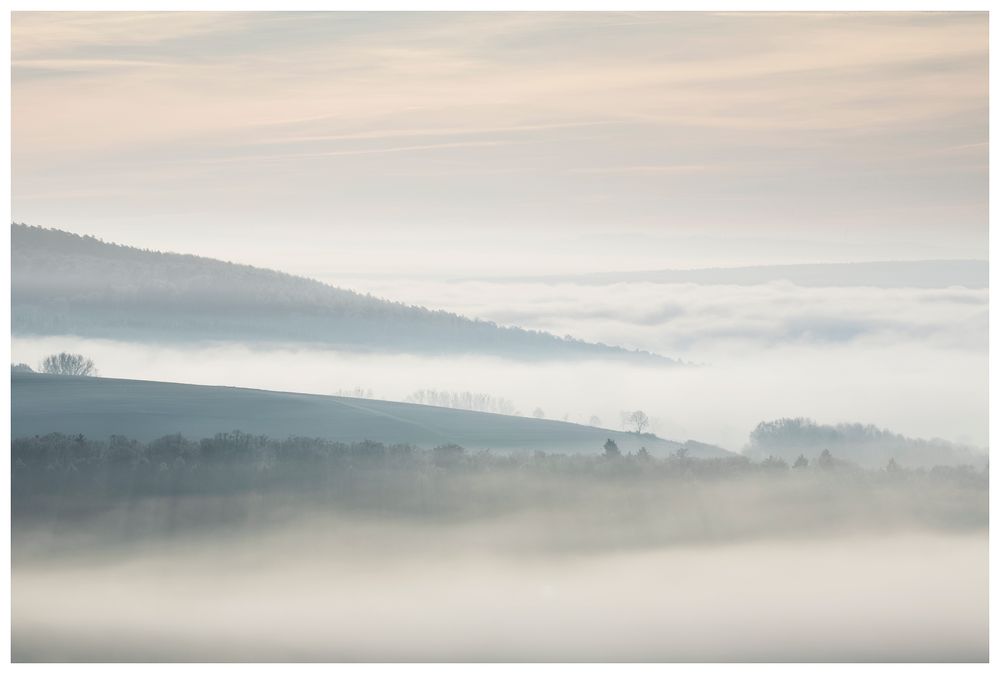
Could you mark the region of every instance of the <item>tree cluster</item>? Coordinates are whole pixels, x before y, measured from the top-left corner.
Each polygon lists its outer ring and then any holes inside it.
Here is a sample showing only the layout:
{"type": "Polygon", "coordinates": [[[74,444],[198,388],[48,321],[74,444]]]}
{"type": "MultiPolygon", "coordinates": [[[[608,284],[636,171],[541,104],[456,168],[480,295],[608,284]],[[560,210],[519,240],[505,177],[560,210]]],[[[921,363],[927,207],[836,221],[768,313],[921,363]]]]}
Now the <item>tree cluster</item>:
{"type": "Polygon", "coordinates": [[[507,399],[489,394],[466,391],[459,392],[429,389],[420,389],[407,397],[405,402],[417,404],[468,410],[509,415],[515,415],[519,412],[513,402],[507,399]]]}

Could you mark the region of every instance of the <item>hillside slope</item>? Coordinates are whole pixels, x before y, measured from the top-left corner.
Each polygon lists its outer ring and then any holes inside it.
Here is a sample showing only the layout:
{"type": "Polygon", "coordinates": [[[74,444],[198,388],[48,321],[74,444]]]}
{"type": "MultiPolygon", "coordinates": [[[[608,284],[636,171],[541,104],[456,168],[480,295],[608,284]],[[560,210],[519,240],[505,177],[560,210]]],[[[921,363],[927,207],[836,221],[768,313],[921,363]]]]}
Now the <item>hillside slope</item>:
{"type": "MultiPolygon", "coordinates": [[[[428,448],[453,442],[471,450],[534,451],[599,454],[606,439],[613,438],[623,452],[635,451],[644,445],[652,454],[667,455],[683,445],[652,437],[568,423],[385,401],[234,388],[133,380],[12,373],[11,414],[12,438],[56,432],[102,438],[115,434],[146,441],[178,432],[194,440],[233,430],[279,438],[294,436],[315,437],[344,442],[369,440],[387,443],[407,443],[428,448]]],[[[693,458],[731,455],[724,449],[691,442],[685,445],[693,458]]]]}
{"type": "Polygon", "coordinates": [[[670,364],[675,362],[661,356],[470,319],[459,315],[388,301],[284,273],[195,256],[142,250],[60,231],[12,224],[12,332],[16,335],[74,335],[133,341],[173,342],[210,341],[305,343],[352,350],[447,354],[472,353],[522,358],[622,358],[654,364],[670,364]]]}

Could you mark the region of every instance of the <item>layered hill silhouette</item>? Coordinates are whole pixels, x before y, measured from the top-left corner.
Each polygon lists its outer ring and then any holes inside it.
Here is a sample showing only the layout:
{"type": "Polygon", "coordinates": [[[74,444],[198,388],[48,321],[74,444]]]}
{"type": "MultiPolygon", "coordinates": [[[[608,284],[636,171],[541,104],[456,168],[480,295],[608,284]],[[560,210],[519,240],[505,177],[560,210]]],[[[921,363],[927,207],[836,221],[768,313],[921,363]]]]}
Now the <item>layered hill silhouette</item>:
{"type": "Polygon", "coordinates": [[[196,256],[144,250],[52,229],[13,224],[12,229],[12,332],[16,335],[66,335],[152,342],[220,341],[298,343],[353,350],[438,354],[481,354],[533,359],[552,358],[607,358],[637,360],[652,364],[671,364],[677,362],[659,355],[518,328],[382,299],[276,271],[196,256]]]}

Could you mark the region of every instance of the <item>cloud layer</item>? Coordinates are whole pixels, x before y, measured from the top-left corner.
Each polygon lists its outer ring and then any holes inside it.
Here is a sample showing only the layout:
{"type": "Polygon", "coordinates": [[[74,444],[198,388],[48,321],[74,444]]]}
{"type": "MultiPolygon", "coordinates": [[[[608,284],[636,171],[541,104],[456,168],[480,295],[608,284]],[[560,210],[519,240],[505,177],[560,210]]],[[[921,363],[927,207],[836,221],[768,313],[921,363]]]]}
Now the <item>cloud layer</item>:
{"type": "Polygon", "coordinates": [[[987,289],[948,288],[940,289],[845,287],[803,287],[783,282],[754,285],[720,285],[637,283],[588,284],[527,282],[451,281],[345,278],[342,284],[407,302],[419,303],[463,314],[587,339],[685,357],[698,361],[739,358],[749,349],[812,345],[884,347],[901,344],[916,344],[947,350],[985,351],[988,337],[988,293],[987,289]]]}

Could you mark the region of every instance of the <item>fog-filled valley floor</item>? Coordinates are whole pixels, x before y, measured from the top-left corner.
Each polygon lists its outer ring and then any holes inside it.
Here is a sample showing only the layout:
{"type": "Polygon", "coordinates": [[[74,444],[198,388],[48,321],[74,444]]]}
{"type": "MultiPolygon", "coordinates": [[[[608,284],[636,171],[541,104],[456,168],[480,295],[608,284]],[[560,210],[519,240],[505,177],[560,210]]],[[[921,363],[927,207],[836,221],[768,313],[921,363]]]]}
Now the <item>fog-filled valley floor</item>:
{"type": "Polygon", "coordinates": [[[304,439],[280,441],[231,432],[195,441],[175,436],[144,444],[119,437],[103,443],[61,435],[15,441],[13,451],[13,658],[18,661],[460,660],[733,661],[983,661],[986,657],[987,477],[975,469],[864,471],[828,458],[793,467],[778,461],[753,462],[741,457],[698,459],[677,455],[663,459],[638,454],[504,456],[447,446],[429,450],[372,443],[340,444],[304,439]]]}
{"type": "Polygon", "coordinates": [[[292,528],[254,536],[228,531],[209,538],[174,537],[155,547],[101,557],[15,558],[13,569],[13,656],[15,661],[704,661],[716,662],[800,661],[987,661],[987,539],[985,534],[860,536],[604,551],[567,556],[497,554],[477,543],[505,523],[479,523],[473,531],[455,526],[406,527],[327,520],[307,520],[292,528]]]}
{"type": "Polygon", "coordinates": [[[35,246],[15,271],[12,363],[26,363],[12,372],[12,639],[16,661],[884,661],[985,661],[987,645],[988,440],[986,383],[988,304],[982,262],[802,266],[783,268],[480,279],[316,274],[328,284],[189,256],[168,256],[60,236],[59,274],[42,274],[49,253],[35,246]],[[100,377],[29,372],[60,351],[92,358],[100,377]]]}

